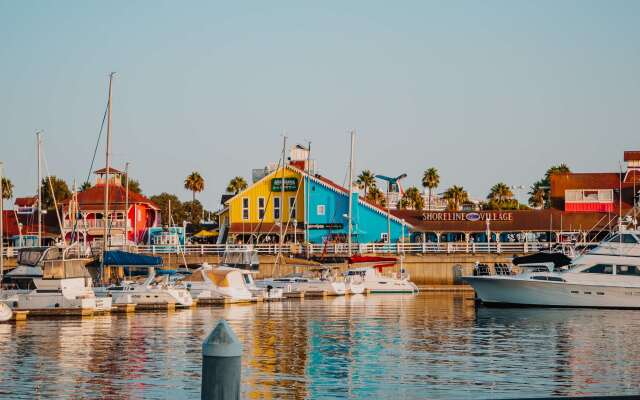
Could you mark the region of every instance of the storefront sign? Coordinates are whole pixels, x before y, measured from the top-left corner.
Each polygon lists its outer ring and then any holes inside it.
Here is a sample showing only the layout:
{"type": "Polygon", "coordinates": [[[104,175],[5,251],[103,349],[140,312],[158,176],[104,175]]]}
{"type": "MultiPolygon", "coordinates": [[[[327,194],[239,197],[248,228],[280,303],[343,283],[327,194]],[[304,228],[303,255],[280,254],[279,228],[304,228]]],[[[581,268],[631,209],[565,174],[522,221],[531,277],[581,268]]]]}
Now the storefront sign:
{"type": "Polygon", "coordinates": [[[314,230],[339,230],[343,229],[344,225],[341,223],[328,223],[326,224],[309,224],[307,225],[307,229],[314,230]]]}
{"type": "Polygon", "coordinates": [[[513,221],[513,213],[509,212],[501,212],[496,212],[425,212],[421,218],[425,221],[458,221],[462,222],[493,221],[513,221]]]}
{"type": "MultiPolygon", "coordinates": [[[[294,192],[298,190],[298,179],[294,177],[284,178],[284,191],[289,192],[294,192]]],[[[282,178],[273,178],[271,181],[271,192],[278,192],[282,191],[282,178]]]]}

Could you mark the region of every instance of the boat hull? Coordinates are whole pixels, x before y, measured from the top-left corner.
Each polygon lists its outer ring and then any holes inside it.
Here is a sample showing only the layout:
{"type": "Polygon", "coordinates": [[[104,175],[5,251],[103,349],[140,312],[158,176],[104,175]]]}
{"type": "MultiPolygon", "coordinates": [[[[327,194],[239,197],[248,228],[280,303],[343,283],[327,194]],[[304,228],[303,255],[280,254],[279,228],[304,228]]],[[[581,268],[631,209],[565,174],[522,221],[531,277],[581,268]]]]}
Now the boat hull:
{"type": "Polygon", "coordinates": [[[468,277],[464,280],[473,287],[479,300],[489,306],[503,306],[564,307],[640,309],[640,288],[602,285],[593,285],[547,281],[492,277],[468,277]]]}

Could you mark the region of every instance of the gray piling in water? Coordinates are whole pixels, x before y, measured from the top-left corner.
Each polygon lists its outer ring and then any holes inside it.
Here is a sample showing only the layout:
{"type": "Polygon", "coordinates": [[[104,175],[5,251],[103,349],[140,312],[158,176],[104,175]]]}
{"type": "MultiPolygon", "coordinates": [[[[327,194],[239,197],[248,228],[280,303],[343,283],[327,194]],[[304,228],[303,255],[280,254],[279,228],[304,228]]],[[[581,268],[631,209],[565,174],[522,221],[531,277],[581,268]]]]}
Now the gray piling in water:
{"type": "Polygon", "coordinates": [[[215,400],[240,399],[241,360],[242,350],[242,345],[231,328],[226,321],[222,318],[204,341],[202,346],[203,356],[202,372],[201,395],[201,400],[215,400]]]}

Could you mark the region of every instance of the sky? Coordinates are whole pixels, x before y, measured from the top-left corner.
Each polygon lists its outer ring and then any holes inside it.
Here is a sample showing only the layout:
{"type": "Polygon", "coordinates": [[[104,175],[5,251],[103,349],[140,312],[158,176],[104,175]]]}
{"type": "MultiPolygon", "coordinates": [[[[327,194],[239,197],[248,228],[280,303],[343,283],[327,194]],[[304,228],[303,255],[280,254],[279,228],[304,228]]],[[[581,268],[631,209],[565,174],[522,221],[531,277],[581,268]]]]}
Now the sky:
{"type": "MultiPolygon", "coordinates": [[[[48,173],[79,184],[86,180],[106,103],[109,71],[117,72],[113,87],[113,166],[122,169],[126,161],[146,196],[170,191],[186,201],[192,196],[182,186],[188,173],[199,170],[207,188],[197,196],[208,209],[216,209],[228,181],[237,174],[250,181],[250,170],[278,160],[285,132],[290,144],[311,142],[317,171],[343,185],[346,181],[349,152],[349,130],[356,130],[355,168],[387,175],[409,174],[404,186],[419,185],[423,170],[433,166],[440,170],[442,191],[453,184],[462,185],[474,198],[484,198],[494,183],[528,186],[541,177],[549,166],[565,161],[575,172],[617,171],[624,150],[640,149],[640,1],[340,1],[172,2],[152,1],[0,1],[0,160],[18,195],[33,195],[36,187],[35,131],[42,129],[48,173]]],[[[96,167],[104,165],[104,140],[98,152],[96,167]]]]}

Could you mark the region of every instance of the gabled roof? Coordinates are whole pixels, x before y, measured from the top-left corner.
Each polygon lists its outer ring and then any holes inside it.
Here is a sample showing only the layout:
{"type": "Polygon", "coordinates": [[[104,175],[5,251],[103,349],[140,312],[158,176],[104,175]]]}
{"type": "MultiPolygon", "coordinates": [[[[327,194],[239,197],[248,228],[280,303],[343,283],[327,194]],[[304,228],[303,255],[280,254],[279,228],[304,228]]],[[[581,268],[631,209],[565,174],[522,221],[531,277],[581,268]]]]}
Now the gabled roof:
{"type": "Polygon", "coordinates": [[[624,154],[624,160],[625,162],[632,161],[640,161],[640,151],[625,151],[624,154]]]}
{"type": "Polygon", "coordinates": [[[36,196],[31,196],[29,197],[16,197],[14,203],[15,206],[22,207],[32,207],[36,205],[38,197],[36,196]]]}
{"type": "MultiPolygon", "coordinates": [[[[77,194],[77,200],[79,208],[83,209],[84,207],[100,205],[104,204],[105,185],[98,185],[90,188],[77,194]]],[[[126,200],[126,189],[120,185],[109,185],[109,200],[110,208],[114,209],[123,208],[126,200]]],[[[128,200],[129,204],[141,203],[146,204],[155,209],[159,209],[159,206],[149,199],[141,194],[129,191],[128,196],[128,200]]],[[[64,205],[68,205],[72,199],[70,198],[60,202],[64,205]]]]}
{"type": "MultiPolygon", "coordinates": [[[[109,174],[113,174],[124,175],[125,173],[112,167],[110,167],[109,170],[109,174]]],[[[104,167],[94,171],[94,174],[106,174],[107,172],[107,171],[106,167],[104,167]]]]}

